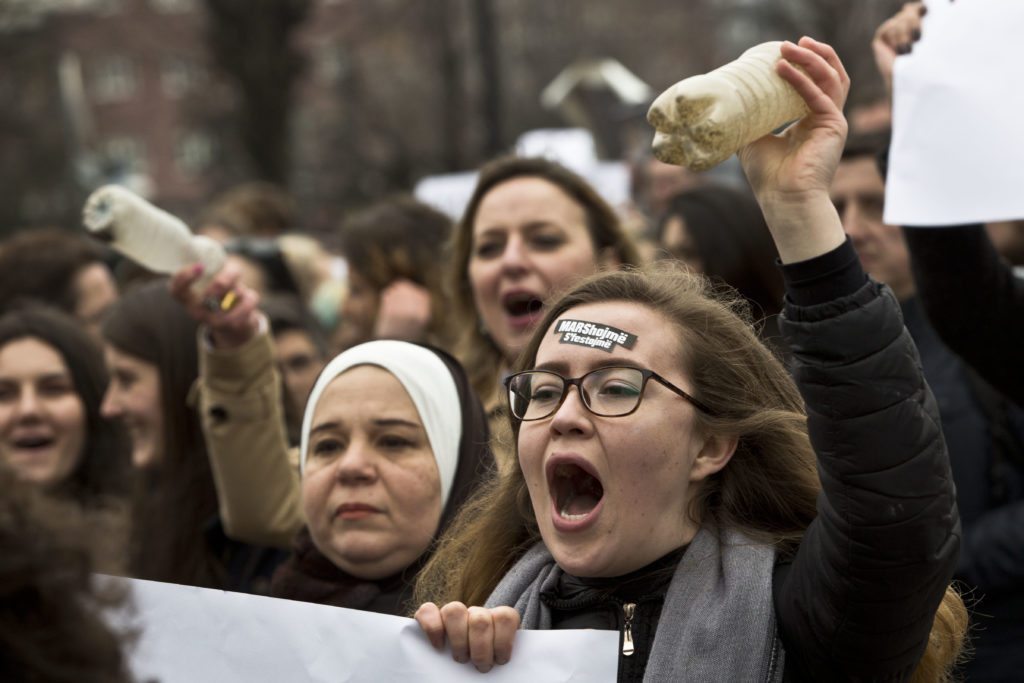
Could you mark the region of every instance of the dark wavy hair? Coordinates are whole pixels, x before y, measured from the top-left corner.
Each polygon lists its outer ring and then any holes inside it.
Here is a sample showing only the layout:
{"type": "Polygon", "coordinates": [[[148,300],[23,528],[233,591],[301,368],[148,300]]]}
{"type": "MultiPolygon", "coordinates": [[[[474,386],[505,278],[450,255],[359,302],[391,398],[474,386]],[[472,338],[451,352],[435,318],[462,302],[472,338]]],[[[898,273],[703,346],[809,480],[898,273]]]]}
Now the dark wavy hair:
{"type": "Polygon", "coordinates": [[[95,243],[84,237],[56,228],[38,228],[19,232],[0,242],[0,313],[4,312],[18,300],[31,299],[48,304],[70,314],[75,314],[79,295],[75,283],[75,276],[85,267],[95,263],[106,264],[105,252],[95,243]]]}
{"type": "Polygon", "coordinates": [[[100,613],[101,609],[124,607],[126,595],[109,587],[102,588],[95,582],[90,561],[91,544],[103,541],[94,538],[76,510],[21,484],[10,469],[0,463],[0,592],[0,666],[5,681],[45,681],[49,683],[128,683],[132,681],[122,647],[134,634],[114,631],[100,613]]]}

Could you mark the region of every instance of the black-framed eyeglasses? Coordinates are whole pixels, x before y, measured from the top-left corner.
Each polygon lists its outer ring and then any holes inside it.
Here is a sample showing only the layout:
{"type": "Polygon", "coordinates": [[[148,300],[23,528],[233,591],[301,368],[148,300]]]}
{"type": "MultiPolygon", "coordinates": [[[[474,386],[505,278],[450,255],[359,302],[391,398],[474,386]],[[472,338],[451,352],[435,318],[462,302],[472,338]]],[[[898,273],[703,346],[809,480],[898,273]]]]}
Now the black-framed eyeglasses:
{"type": "Polygon", "coordinates": [[[707,414],[712,412],[706,405],[651,370],[625,366],[597,368],[578,378],[566,378],[554,372],[545,370],[529,370],[512,374],[505,379],[510,409],[515,418],[522,421],[540,420],[551,416],[563,402],[571,385],[575,385],[585,407],[593,414],[604,417],[616,417],[629,415],[639,407],[648,380],[653,379],[688,401],[698,409],[707,414]]]}

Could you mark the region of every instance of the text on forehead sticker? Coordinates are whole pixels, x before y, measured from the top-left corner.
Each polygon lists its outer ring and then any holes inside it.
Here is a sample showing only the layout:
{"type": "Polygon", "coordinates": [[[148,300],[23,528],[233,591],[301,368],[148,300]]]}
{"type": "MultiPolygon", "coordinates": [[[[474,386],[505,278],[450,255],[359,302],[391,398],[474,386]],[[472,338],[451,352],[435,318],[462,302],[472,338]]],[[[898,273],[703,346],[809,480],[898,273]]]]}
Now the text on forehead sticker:
{"type": "Polygon", "coordinates": [[[632,349],[637,340],[637,336],[614,327],[580,320],[561,319],[557,324],[554,333],[561,334],[560,343],[568,343],[600,349],[611,352],[617,344],[627,349],[632,349]]]}

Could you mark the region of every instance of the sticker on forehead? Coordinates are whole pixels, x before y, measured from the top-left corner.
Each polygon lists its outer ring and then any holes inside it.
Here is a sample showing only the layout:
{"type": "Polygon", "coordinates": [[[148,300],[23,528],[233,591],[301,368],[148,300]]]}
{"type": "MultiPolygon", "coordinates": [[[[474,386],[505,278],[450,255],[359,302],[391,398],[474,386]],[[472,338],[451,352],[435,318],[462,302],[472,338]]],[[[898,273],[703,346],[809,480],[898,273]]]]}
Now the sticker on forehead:
{"type": "Polygon", "coordinates": [[[637,336],[611,326],[579,320],[562,319],[558,321],[554,331],[555,334],[561,334],[560,343],[574,344],[604,350],[610,352],[618,345],[631,350],[637,340],[637,336]]]}

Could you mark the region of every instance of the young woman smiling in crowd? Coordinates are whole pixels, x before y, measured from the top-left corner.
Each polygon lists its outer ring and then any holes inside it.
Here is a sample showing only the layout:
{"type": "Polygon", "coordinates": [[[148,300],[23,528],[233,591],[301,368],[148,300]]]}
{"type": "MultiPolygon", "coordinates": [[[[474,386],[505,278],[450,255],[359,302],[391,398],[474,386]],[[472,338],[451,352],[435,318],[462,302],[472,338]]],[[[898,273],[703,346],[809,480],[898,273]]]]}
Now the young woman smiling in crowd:
{"type": "Polygon", "coordinates": [[[66,513],[83,522],[98,541],[90,545],[96,570],[115,574],[125,569],[126,515],[128,504],[130,443],[123,427],[100,416],[100,403],[109,381],[100,348],[77,320],[60,311],[36,302],[24,307],[15,307],[0,318],[0,460],[23,482],[32,484],[50,499],[68,507],[66,513]]]}
{"type": "Polygon", "coordinates": [[[123,429],[100,416],[100,403],[109,381],[100,350],[77,321],[57,310],[34,304],[28,307],[12,310],[0,318],[0,456],[22,479],[36,484],[59,497],[70,499],[87,508],[115,502],[126,494],[129,444],[123,429]]]}

